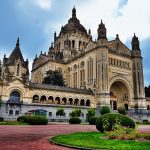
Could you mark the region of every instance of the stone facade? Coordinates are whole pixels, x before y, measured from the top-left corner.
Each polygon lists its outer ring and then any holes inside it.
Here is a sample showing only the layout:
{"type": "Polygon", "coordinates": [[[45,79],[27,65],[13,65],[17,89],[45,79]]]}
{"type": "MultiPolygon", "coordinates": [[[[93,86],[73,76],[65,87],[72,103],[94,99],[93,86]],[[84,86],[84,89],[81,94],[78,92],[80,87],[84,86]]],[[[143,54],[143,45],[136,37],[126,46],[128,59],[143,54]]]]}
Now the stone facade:
{"type": "Polygon", "coordinates": [[[47,53],[42,53],[38,56],[36,55],[33,61],[31,76],[31,82],[29,82],[28,60],[24,61],[19,46],[19,38],[17,41],[16,46],[11,55],[7,58],[4,56],[1,73],[0,92],[1,99],[3,103],[1,109],[1,115],[5,117],[6,119],[15,118],[19,115],[35,110],[42,110],[46,111],[47,115],[50,119],[57,119],[56,110],[60,107],[64,107],[66,115],[63,118],[69,118],[69,113],[75,108],[81,108],[83,113],[81,117],[86,118],[87,109],[92,108],[99,109],[101,106],[106,105],[110,106],[112,110],[117,110],[117,107],[124,106],[128,110],[133,110],[137,105],[139,110],[146,110],[148,102],[146,102],[144,90],[143,69],[141,51],[139,45],[139,41],[135,34],[132,39],[132,49],[127,48],[121,41],[117,33],[115,40],[109,41],[107,38],[107,31],[105,25],[102,20],[97,29],[98,36],[97,40],[93,41],[90,29],[87,31],[80,23],[76,16],[76,9],[73,8],[71,17],[66,25],[61,27],[61,30],[58,36],[54,32],[54,43],[52,43],[47,53]],[[43,85],[42,82],[48,70],[55,70],[57,69],[62,72],[65,82],[66,87],[61,87],[49,85],[43,85]]]}

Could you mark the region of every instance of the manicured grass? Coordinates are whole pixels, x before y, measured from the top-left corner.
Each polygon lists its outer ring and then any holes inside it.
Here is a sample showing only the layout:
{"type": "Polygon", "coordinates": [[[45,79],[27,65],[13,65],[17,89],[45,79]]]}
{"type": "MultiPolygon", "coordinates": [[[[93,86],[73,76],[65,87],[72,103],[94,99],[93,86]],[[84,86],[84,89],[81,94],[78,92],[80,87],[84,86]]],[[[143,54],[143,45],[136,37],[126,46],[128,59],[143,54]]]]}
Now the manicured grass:
{"type": "Polygon", "coordinates": [[[1,123],[0,121],[0,125],[30,125],[27,123],[23,123],[10,121],[2,121],[1,123]]]}
{"type": "Polygon", "coordinates": [[[56,142],[56,143],[69,145],[74,146],[78,146],[84,148],[100,149],[117,150],[148,150],[150,147],[150,141],[141,142],[137,141],[127,140],[129,141],[121,140],[112,140],[104,139],[103,136],[105,135],[99,132],[78,132],[76,133],[64,135],[59,135],[52,138],[52,141],[56,142]]]}

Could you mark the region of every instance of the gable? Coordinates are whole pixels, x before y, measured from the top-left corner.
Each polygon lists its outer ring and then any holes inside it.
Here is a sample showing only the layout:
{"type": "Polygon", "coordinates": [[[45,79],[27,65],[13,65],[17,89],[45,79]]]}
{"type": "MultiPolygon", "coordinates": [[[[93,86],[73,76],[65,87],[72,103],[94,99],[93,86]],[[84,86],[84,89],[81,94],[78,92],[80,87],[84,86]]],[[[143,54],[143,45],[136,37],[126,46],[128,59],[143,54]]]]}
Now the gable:
{"type": "Polygon", "coordinates": [[[110,49],[111,50],[114,52],[123,54],[130,55],[131,54],[131,50],[124,44],[119,40],[113,40],[115,41],[110,41],[108,44],[108,46],[110,49]]]}
{"type": "Polygon", "coordinates": [[[32,69],[34,69],[41,65],[45,63],[49,60],[48,57],[42,54],[41,54],[37,60],[34,65],[34,68],[32,69]]]}

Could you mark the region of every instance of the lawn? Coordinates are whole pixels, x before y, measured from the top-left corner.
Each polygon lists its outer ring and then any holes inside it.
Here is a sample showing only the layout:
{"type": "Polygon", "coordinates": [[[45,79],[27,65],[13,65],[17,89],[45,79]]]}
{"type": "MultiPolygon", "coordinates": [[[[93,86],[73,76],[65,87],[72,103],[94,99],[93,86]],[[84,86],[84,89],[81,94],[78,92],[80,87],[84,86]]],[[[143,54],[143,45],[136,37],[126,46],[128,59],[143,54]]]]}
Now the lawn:
{"type": "Polygon", "coordinates": [[[141,142],[137,141],[129,140],[128,141],[122,140],[107,140],[102,137],[105,135],[99,132],[78,132],[76,133],[63,135],[59,135],[52,138],[51,140],[57,143],[62,144],[74,146],[85,148],[97,149],[120,150],[148,150],[150,147],[150,141],[141,142]]]}
{"type": "Polygon", "coordinates": [[[2,121],[1,123],[0,121],[0,125],[28,125],[28,123],[23,123],[10,121],[2,121]]]}

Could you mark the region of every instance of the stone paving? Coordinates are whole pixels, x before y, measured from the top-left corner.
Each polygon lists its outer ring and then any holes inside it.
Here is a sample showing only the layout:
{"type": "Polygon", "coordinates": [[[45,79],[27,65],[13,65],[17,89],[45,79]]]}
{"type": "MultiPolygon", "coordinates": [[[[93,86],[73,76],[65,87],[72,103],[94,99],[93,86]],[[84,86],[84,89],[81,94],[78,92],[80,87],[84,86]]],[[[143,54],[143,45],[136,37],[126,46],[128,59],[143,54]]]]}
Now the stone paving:
{"type": "Polygon", "coordinates": [[[0,150],[71,150],[71,148],[67,148],[59,146],[49,143],[48,138],[49,138],[58,134],[62,134],[67,133],[82,131],[96,131],[95,126],[89,125],[78,125],[60,124],[51,124],[44,126],[45,125],[37,126],[4,126],[0,125],[0,150]]]}

